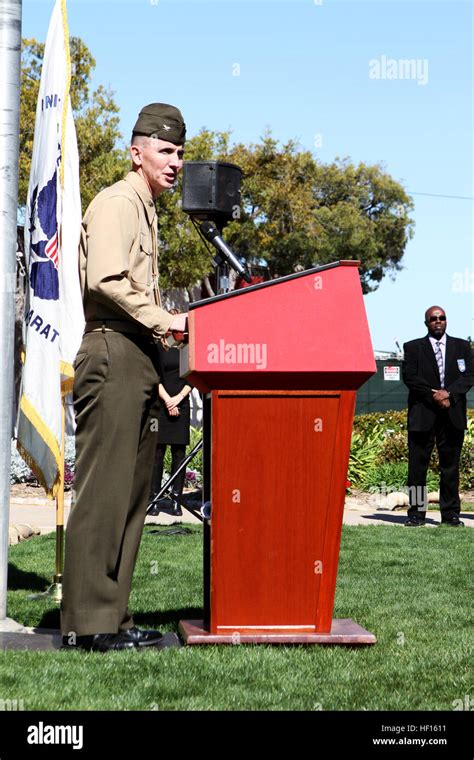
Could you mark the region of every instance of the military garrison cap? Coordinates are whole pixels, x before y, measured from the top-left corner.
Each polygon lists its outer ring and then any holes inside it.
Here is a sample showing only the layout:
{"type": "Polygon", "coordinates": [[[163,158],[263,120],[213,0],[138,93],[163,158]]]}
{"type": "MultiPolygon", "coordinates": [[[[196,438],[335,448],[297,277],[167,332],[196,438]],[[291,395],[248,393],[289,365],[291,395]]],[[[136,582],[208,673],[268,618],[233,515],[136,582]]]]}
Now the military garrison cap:
{"type": "Polygon", "coordinates": [[[154,103],[146,106],[141,110],[137,121],[133,129],[133,134],[142,135],[165,140],[177,145],[185,144],[186,127],[180,110],[172,105],[160,103],[154,103]]]}

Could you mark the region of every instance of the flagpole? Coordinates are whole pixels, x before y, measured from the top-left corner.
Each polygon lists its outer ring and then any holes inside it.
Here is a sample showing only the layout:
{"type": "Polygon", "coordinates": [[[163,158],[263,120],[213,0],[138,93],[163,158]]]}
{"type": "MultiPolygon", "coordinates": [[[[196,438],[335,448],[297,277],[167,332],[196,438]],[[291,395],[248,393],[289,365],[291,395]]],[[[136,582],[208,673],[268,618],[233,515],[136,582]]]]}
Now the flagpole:
{"type": "Polygon", "coordinates": [[[73,363],[83,335],[84,317],[78,267],[78,255],[81,221],[78,148],[70,100],[71,71],[66,0],[55,0],[45,44],[36,112],[35,131],[26,214],[28,222],[25,226],[25,247],[30,277],[29,301],[24,321],[26,351],[18,423],[18,449],[49,495],[56,500],[56,558],[53,584],[37,598],[48,596],[61,602],[64,541],[65,396],[72,389],[74,373],[73,363]]]}
{"type": "Polygon", "coordinates": [[[17,231],[19,130],[21,54],[21,30],[22,0],[2,0],[0,7],[0,230],[0,323],[2,327],[0,333],[0,545],[0,623],[6,619],[8,559],[8,538],[10,491],[11,444],[13,405],[14,331],[15,307],[17,231]]]}
{"type": "Polygon", "coordinates": [[[62,597],[62,579],[64,551],[64,496],[65,474],[65,396],[62,395],[61,413],[62,427],[61,454],[61,464],[59,489],[56,498],[56,560],[54,581],[53,585],[55,589],[54,597],[57,601],[61,601],[62,597]]]}
{"type": "MultiPolygon", "coordinates": [[[[62,580],[64,556],[64,496],[65,474],[65,399],[66,393],[63,389],[61,396],[61,446],[59,487],[56,496],[56,550],[55,573],[52,586],[48,589],[48,593],[59,603],[62,599],[62,580]]],[[[71,75],[71,68],[69,42],[69,30],[68,26],[66,0],[61,0],[61,13],[64,32],[66,58],[67,62],[67,75],[61,125],[61,142],[63,149],[61,154],[60,175],[60,189],[64,192],[66,132],[68,100],[70,91],[71,75]]],[[[62,253],[62,224],[60,233],[61,241],[60,249],[62,253]]]]}
{"type": "Polygon", "coordinates": [[[61,400],[61,423],[62,427],[61,438],[61,453],[58,489],[56,495],[56,544],[55,573],[53,577],[53,582],[44,592],[28,595],[27,599],[31,601],[37,601],[49,597],[54,601],[60,603],[62,600],[62,585],[64,554],[64,494],[65,472],[65,395],[63,392],[61,400]]]}

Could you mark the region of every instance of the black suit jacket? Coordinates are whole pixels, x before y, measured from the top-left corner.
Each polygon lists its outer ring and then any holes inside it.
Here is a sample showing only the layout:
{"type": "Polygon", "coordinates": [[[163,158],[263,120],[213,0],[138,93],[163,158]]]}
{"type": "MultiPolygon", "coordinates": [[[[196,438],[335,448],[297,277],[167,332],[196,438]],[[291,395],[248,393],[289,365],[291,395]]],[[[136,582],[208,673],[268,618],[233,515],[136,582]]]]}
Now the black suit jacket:
{"type": "MultiPolygon", "coordinates": [[[[404,359],[402,369],[402,379],[409,389],[408,404],[408,431],[418,432],[432,430],[438,415],[446,413],[432,399],[432,389],[440,389],[439,371],[434,352],[429,337],[421,338],[404,343],[404,359]]],[[[465,429],[467,425],[466,412],[466,394],[474,383],[474,366],[472,352],[468,341],[446,335],[445,373],[445,388],[451,395],[448,416],[453,425],[459,429],[465,429]]]]}

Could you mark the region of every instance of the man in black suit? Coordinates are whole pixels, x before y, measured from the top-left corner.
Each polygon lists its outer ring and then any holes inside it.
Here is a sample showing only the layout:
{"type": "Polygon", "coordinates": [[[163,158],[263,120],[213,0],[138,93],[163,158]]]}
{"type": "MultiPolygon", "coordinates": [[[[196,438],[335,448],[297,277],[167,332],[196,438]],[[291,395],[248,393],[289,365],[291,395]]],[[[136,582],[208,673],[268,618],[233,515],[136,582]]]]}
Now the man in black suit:
{"type": "Polygon", "coordinates": [[[440,501],[441,523],[455,527],[465,525],[460,519],[459,478],[459,465],[465,430],[467,426],[466,407],[466,395],[474,382],[474,369],[470,342],[446,335],[446,314],[442,308],[434,306],[425,312],[425,324],[429,333],[423,338],[413,340],[404,344],[403,380],[409,389],[408,404],[408,431],[409,465],[408,473],[409,501],[408,518],[405,525],[411,527],[424,526],[427,506],[426,493],[426,477],[432,450],[436,442],[440,466],[440,501]]]}

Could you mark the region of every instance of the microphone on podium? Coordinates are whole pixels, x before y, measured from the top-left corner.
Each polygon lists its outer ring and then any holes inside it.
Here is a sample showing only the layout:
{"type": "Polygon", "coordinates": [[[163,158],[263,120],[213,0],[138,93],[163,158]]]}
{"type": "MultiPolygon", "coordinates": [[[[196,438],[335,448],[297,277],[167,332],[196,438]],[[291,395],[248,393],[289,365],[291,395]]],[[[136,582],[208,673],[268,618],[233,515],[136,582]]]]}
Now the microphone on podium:
{"type": "Polygon", "coordinates": [[[248,272],[225,242],[220,235],[218,230],[212,222],[208,221],[205,221],[201,223],[199,228],[204,237],[216,248],[226,261],[247,283],[251,283],[251,278],[248,272]]]}

